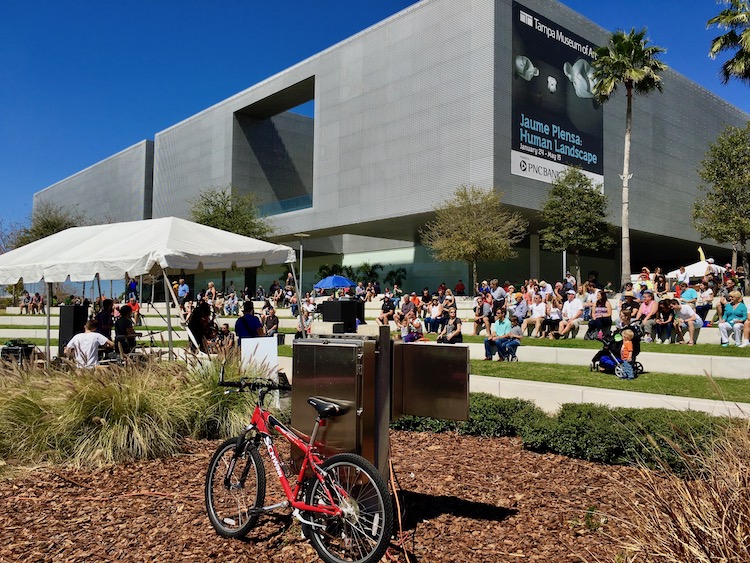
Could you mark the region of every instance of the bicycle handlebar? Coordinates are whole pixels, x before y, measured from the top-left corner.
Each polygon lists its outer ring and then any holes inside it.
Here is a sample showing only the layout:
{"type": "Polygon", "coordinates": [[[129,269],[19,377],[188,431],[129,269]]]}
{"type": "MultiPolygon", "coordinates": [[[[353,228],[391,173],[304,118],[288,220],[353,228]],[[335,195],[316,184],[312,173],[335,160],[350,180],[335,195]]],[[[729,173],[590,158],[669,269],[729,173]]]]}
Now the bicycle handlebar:
{"type": "Polygon", "coordinates": [[[229,381],[219,380],[219,386],[226,387],[232,387],[237,388],[241,391],[245,389],[249,389],[255,391],[259,391],[263,390],[268,391],[272,391],[276,390],[283,391],[289,391],[292,389],[290,385],[275,382],[269,379],[256,379],[248,380],[243,378],[238,381],[229,381]]]}

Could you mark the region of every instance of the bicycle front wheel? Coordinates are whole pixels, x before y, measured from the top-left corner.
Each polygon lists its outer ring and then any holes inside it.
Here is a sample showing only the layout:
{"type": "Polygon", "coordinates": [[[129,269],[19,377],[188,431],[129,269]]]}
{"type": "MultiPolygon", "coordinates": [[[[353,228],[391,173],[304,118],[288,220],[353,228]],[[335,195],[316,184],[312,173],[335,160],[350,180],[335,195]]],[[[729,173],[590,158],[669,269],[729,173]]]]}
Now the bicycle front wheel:
{"type": "Polygon", "coordinates": [[[232,438],[221,444],[214,454],[208,468],[205,484],[205,503],[210,522],[219,535],[224,537],[237,538],[245,536],[257,523],[260,513],[254,510],[262,507],[265,499],[266,477],[262,459],[255,446],[247,441],[239,454],[235,453],[238,438],[232,438]]]}
{"type": "Polygon", "coordinates": [[[306,503],[313,506],[329,504],[328,491],[343,514],[339,517],[333,517],[308,512],[307,517],[316,525],[304,525],[304,532],[322,559],[328,563],[367,563],[379,561],[387,549],[392,531],[393,519],[392,503],[386,484],[374,466],[359,455],[346,453],[333,456],[322,465],[327,475],[323,483],[314,478],[308,488],[306,503]]]}

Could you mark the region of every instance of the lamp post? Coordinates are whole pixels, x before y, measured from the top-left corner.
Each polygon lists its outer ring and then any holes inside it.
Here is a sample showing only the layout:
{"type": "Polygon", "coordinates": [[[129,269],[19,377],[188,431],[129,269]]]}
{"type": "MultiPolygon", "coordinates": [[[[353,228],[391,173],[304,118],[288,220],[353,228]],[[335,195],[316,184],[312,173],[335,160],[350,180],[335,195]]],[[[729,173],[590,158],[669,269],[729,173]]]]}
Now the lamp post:
{"type": "Polygon", "coordinates": [[[299,249],[299,269],[298,292],[298,304],[301,305],[302,300],[304,296],[302,296],[301,292],[303,289],[303,243],[304,239],[310,237],[310,235],[306,233],[295,233],[294,236],[298,238],[300,246],[299,249]]]}

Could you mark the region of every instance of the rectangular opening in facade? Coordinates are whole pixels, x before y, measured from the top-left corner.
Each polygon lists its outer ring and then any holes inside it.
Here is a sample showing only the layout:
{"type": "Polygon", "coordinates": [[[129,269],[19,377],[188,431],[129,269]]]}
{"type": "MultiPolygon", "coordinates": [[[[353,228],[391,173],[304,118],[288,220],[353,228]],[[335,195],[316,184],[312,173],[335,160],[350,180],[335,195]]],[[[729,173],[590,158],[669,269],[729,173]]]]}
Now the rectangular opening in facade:
{"type": "Polygon", "coordinates": [[[251,193],[256,196],[262,213],[267,216],[312,207],[313,195],[314,95],[314,76],[302,81],[235,112],[233,152],[232,183],[234,189],[241,194],[251,193]]]}

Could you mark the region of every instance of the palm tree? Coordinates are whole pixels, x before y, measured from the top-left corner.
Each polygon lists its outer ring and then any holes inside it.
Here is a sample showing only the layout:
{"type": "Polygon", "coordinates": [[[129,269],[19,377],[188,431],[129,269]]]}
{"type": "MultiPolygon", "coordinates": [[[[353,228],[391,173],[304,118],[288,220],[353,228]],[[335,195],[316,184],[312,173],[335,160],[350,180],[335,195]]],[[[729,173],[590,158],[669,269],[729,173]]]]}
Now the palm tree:
{"type": "Polygon", "coordinates": [[[724,0],[724,4],[728,6],[716,16],[707,21],[707,26],[714,26],[728,31],[712,40],[709,56],[714,59],[724,51],[736,51],[733,57],[723,63],[720,74],[723,83],[725,84],[733,77],[743,81],[750,82],[750,4],[745,0],[724,0]]]}
{"type": "Polygon", "coordinates": [[[666,50],[657,46],[648,46],[649,40],[645,38],[646,32],[645,28],[637,32],[634,28],[628,33],[618,29],[611,36],[607,45],[596,49],[597,59],[592,63],[595,70],[594,77],[595,83],[594,90],[597,100],[601,103],[607,102],[619,84],[623,84],[626,90],[627,102],[622,181],[622,251],[621,272],[622,284],[629,280],[630,270],[629,195],[631,133],[632,129],[632,102],[633,94],[647,94],[655,90],[662,91],[660,72],[666,71],[667,66],[657,57],[666,50]]]}

